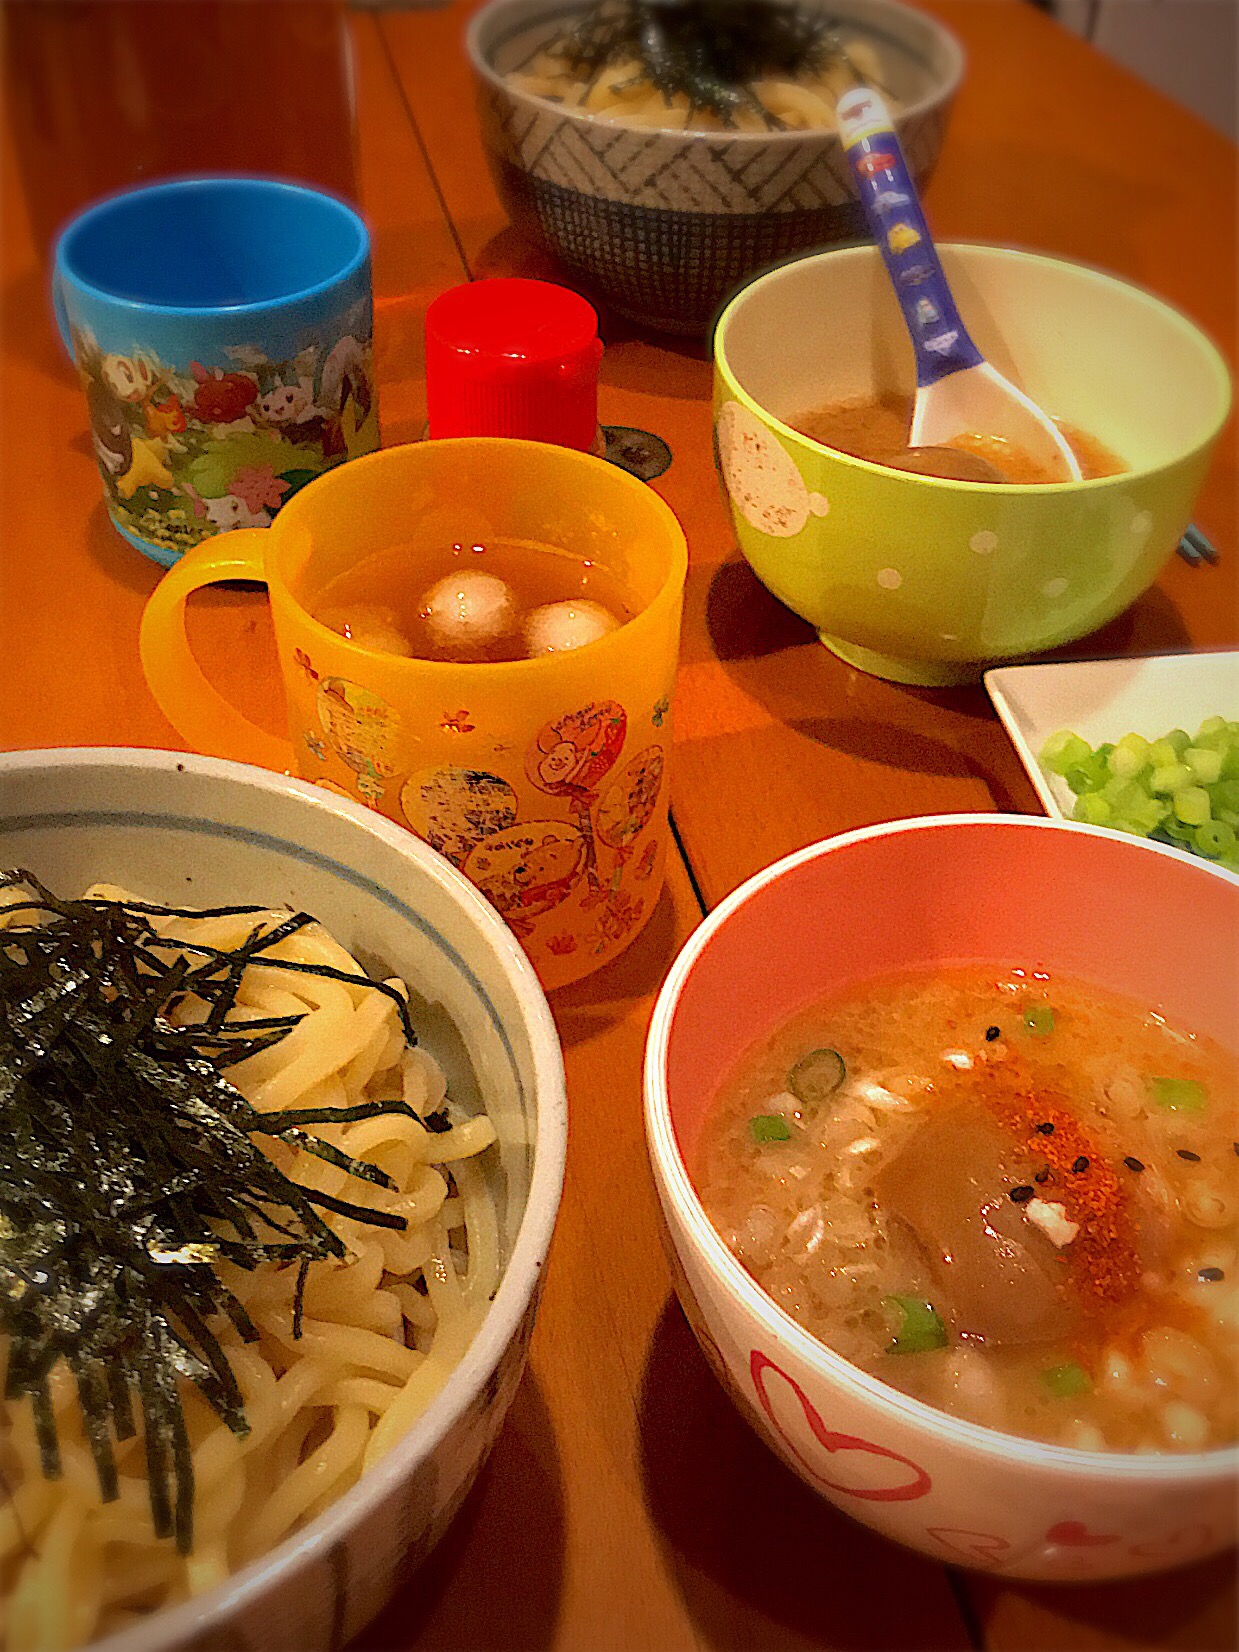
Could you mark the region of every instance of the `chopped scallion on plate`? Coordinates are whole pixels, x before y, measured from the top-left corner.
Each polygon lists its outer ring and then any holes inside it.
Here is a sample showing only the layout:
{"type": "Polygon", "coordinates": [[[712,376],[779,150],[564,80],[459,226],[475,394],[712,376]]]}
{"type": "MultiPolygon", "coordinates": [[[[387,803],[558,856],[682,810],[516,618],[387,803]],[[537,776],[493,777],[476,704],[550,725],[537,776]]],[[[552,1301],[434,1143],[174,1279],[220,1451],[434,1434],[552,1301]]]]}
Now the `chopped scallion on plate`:
{"type": "Polygon", "coordinates": [[[1177,846],[1239,872],[1239,722],[1216,716],[1202,721],[1194,737],[1177,727],[1154,741],[1134,732],[1094,748],[1074,731],[1062,730],[1048,738],[1039,758],[1045,770],[1062,778],[1075,797],[1071,818],[1177,846]]]}

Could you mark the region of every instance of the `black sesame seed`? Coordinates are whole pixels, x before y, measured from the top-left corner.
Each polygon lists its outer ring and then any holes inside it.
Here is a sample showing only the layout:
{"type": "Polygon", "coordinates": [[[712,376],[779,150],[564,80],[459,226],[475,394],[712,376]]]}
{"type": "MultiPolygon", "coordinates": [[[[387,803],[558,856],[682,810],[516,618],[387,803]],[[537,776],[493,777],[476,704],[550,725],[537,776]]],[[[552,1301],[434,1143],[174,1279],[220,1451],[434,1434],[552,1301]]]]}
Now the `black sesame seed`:
{"type": "Polygon", "coordinates": [[[1010,1189],[1009,1197],[1012,1201],[1018,1204],[1027,1202],[1035,1196],[1035,1189],[1028,1185],[1022,1185],[1010,1189]]]}
{"type": "Polygon", "coordinates": [[[1133,1156],[1126,1156],[1123,1161],[1127,1168],[1136,1173],[1142,1172],[1145,1167],[1142,1161],[1133,1156]]]}
{"type": "Polygon", "coordinates": [[[1038,1124],[1036,1127],[1037,1132],[1047,1136],[1054,1134],[1055,1125],[1051,1122],[1047,1121],[1038,1124]]]}
{"type": "Polygon", "coordinates": [[[1208,1266],[1198,1269],[1198,1278],[1204,1282],[1218,1282],[1224,1279],[1224,1272],[1221,1268],[1214,1266],[1208,1266]]]}
{"type": "Polygon", "coordinates": [[[1087,1156],[1081,1155],[1072,1164],[1071,1169],[1073,1173],[1082,1173],[1088,1169],[1090,1164],[1090,1160],[1087,1156]]]}
{"type": "MultiPolygon", "coordinates": [[[[997,1040],[1001,1035],[1001,1029],[995,1025],[991,1025],[986,1029],[985,1036],[986,1040],[991,1042],[997,1040]]],[[[1236,1144],[1236,1150],[1239,1151],[1239,1144],[1236,1144]]]]}
{"type": "Polygon", "coordinates": [[[1176,1150],[1177,1154],[1181,1159],[1193,1163],[1200,1163],[1200,1156],[1194,1152],[1184,1149],[1176,1150]]]}
{"type": "Polygon", "coordinates": [[[1048,1167],[1037,1172],[1034,1177],[1034,1181],[1039,1184],[1044,1184],[1051,1179],[1051,1172],[1048,1167]]]}

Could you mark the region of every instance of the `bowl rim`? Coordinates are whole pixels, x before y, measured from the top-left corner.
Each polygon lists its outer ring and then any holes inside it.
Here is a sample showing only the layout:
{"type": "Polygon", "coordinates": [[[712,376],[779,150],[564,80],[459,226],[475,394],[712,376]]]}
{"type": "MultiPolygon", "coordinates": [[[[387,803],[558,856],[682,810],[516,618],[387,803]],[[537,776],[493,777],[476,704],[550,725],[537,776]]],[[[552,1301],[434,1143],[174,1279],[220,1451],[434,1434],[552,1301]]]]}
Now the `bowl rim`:
{"type": "Polygon", "coordinates": [[[1062,256],[1043,249],[962,238],[938,241],[939,251],[981,252],[1018,262],[1066,268],[1109,287],[1124,289],[1167,317],[1200,352],[1209,365],[1218,395],[1218,408],[1210,433],[1201,441],[1155,465],[1087,479],[1046,483],[974,482],[899,471],[835,449],[800,432],[763,407],[744,386],[727,356],[726,329],[743,304],[763,285],[794,265],[816,263],[832,258],[880,256],[874,242],[861,237],[820,251],[791,257],[759,273],[730,297],[716,318],[709,343],[717,383],[721,379],[729,395],[790,443],[864,473],[920,488],[925,486],[970,498],[1047,495],[1051,497],[1109,489],[1157,475],[1212,445],[1229,417],[1236,387],[1228,364],[1214,338],[1183,309],[1141,283],[1088,261],[1062,256]]]}
{"type": "MultiPolygon", "coordinates": [[[[488,0],[472,15],[465,32],[466,53],[476,74],[493,88],[585,128],[602,126],[645,136],[677,140],[686,144],[703,139],[718,145],[731,143],[789,145],[810,140],[839,142],[837,131],[814,129],[755,132],[632,126],[620,121],[602,122],[593,112],[567,106],[515,87],[493,67],[482,48],[482,36],[498,15],[529,0],[488,0]]],[[[937,38],[950,60],[944,78],[934,89],[900,111],[895,118],[896,131],[906,120],[919,118],[939,108],[949,108],[962,83],[967,57],[960,39],[938,18],[900,0],[866,0],[867,4],[898,17],[912,18],[937,38]]],[[[547,10],[567,13],[584,10],[587,0],[545,0],[547,10]]],[[[822,9],[827,9],[828,0],[821,0],[822,9]]],[[[839,9],[846,13],[846,0],[839,9]]],[[[529,27],[538,20],[530,18],[529,27]]]]}
{"type": "MultiPolygon", "coordinates": [[[[62,747],[0,752],[0,787],[13,782],[16,802],[25,775],[77,769],[115,772],[131,769],[137,782],[145,775],[184,772],[225,786],[284,796],[376,837],[449,890],[488,943],[521,1004],[533,1058],[531,1085],[538,1097],[538,1121],[527,1200],[496,1293],[464,1355],[424,1411],[384,1457],[320,1514],[202,1595],[152,1613],[149,1618],[91,1644],[102,1652],[160,1652],[210,1632],[223,1612],[239,1612],[303,1568],[323,1561],[431,1452],[479,1395],[536,1297],[562,1197],[568,1130],[568,1110],[561,1045],[544,991],[522,947],[497,912],[454,866],[408,830],[359,804],[304,781],[247,764],[170,749],[127,747],[62,747]]],[[[167,811],[152,808],[142,787],[135,784],[133,809],[167,819],[167,811]]],[[[3,796],[0,817],[20,812],[3,796]]]]}
{"type": "MultiPolygon", "coordinates": [[[[666,1066],[672,1023],[686,982],[707,944],[738,910],[786,874],[818,858],[873,839],[962,827],[984,831],[1033,829],[1102,838],[1140,852],[1159,854],[1186,871],[1192,864],[1184,857],[1148,840],[1128,838],[1102,827],[1038,816],[994,813],[946,813],[882,822],[844,832],[805,846],[753,874],[709,913],[681,948],[661,988],[651,1019],[644,1061],[644,1118],[648,1150],[657,1187],[685,1233],[682,1241],[667,1223],[675,1248],[687,1241],[728,1296],[815,1373],[938,1442],[1008,1466],[1061,1473],[1078,1478],[1107,1477],[1130,1485],[1205,1484],[1227,1480],[1239,1473],[1239,1443],[1199,1452],[1148,1454],[1082,1450],[1005,1433],[951,1415],[895,1389],[852,1364],[815,1337],[773,1301],[731,1253],[707,1215],[683,1159],[672,1123],[666,1066]]],[[[1199,871],[1239,887],[1239,877],[1201,861],[1199,871]]]]}

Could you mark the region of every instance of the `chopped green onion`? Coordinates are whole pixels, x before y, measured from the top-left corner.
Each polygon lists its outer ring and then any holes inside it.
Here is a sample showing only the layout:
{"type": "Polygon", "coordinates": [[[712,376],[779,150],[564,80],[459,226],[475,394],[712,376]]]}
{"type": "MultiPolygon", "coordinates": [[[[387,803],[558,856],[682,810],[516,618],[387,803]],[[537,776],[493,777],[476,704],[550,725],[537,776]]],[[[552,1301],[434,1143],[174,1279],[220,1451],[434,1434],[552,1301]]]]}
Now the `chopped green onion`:
{"type": "Polygon", "coordinates": [[[1189,785],[1176,792],[1173,801],[1174,812],[1178,819],[1189,825],[1201,826],[1211,818],[1210,800],[1207,793],[1203,787],[1189,785]]]}
{"type": "Polygon", "coordinates": [[[759,1144],[781,1143],[791,1139],[791,1131],[785,1118],[780,1114],[771,1114],[753,1116],[748,1123],[752,1139],[759,1144]]]}
{"type": "Polygon", "coordinates": [[[1223,756],[1221,751],[1191,745],[1184,753],[1183,762],[1190,769],[1196,784],[1204,786],[1215,784],[1220,780],[1223,756]]]}
{"type": "Polygon", "coordinates": [[[788,1072],[788,1088],[806,1106],[815,1107],[824,1105],[841,1085],[846,1077],[846,1068],[842,1056],[833,1048],[825,1047],[812,1050],[797,1060],[788,1072]]]}
{"type": "Polygon", "coordinates": [[[1108,758],[1108,767],[1112,775],[1131,779],[1138,775],[1148,766],[1150,742],[1137,733],[1125,735],[1115,746],[1108,758]]]}
{"type": "Polygon", "coordinates": [[[1194,737],[1178,728],[1152,741],[1136,731],[1093,748],[1070,730],[1060,730],[1041,751],[1044,767],[1062,778],[1074,796],[1071,814],[1075,820],[1181,847],[1229,870],[1239,861],[1239,721],[1218,716],[1203,720],[1194,737]]]}
{"type": "Polygon", "coordinates": [[[1064,1364],[1045,1369],[1042,1373],[1042,1382],[1052,1395],[1059,1398],[1069,1398],[1091,1392],[1092,1382],[1086,1371],[1077,1363],[1069,1362],[1064,1364]]]}
{"type": "Polygon", "coordinates": [[[1171,1112],[1200,1112],[1205,1108],[1207,1101],[1207,1092],[1204,1084],[1196,1080],[1154,1076],[1148,1080],[1155,1104],[1171,1112]]]}
{"type": "Polygon", "coordinates": [[[1111,819],[1112,806],[1106,799],[1095,793],[1077,796],[1073,809],[1072,816],[1074,820],[1096,825],[1104,825],[1111,819]]]}
{"type": "Polygon", "coordinates": [[[1054,1012],[1050,1006],[1031,1004],[1025,1006],[1022,1013],[1024,1024],[1031,1034],[1042,1037],[1047,1036],[1054,1030],[1055,1022],[1054,1012]]]}
{"type": "Polygon", "coordinates": [[[1210,859],[1220,859],[1234,849],[1239,841],[1234,826],[1223,821],[1211,820],[1193,828],[1192,842],[1198,853],[1210,859]]]}
{"type": "Polygon", "coordinates": [[[883,1306],[898,1311],[901,1316],[899,1326],[886,1351],[895,1354],[912,1354],[930,1351],[946,1346],[948,1339],[946,1326],[932,1304],[920,1297],[893,1295],[882,1298],[883,1306]]]}
{"type": "Polygon", "coordinates": [[[1155,794],[1172,795],[1193,783],[1193,772],[1189,766],[1182,763],[1175,762],[1152,770],[1150,788],[1155,794]]]}
{"type": "Polygon", "coordinates": [[[1040,760],[1051,772],[1061,775],[1090,755],[1091,749],[1084,739],[1068,730],[1062,730],[1050,737],[1043,747],[1040,760]]]}

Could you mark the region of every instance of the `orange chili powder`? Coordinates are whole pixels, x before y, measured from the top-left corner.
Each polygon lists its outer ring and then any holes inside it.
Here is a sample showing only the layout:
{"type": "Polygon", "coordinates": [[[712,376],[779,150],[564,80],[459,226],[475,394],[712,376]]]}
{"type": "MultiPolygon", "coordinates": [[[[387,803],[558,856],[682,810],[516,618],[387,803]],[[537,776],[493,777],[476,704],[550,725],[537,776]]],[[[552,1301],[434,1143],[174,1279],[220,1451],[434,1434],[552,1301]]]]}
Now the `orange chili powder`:
{"type": "Polygon", "coordinates": [[[1114,1307],[1128,1300],[1138,1290],[1142,1271],[1137,1242],[1137,1222],[1127,1187],[1063,1099],[1022,1085],[995,1084],[998,1075],[991,1069],[983,1072],[980,1090],[985,1104],[1004,1126],[1018,1133],[1031,1154],[1048,1166],[1052,1175],[1035,1189],[1037,1197],[1062,1204],[1069,1220],[1079,1224],[1079,1233],[1058,1252],[1067,1264],[1070,1283],[1083,1294],[1114,1307]],[[1052,1131],[1038,1131],[1037,1125],[1053,1125],[1052,1131]]]}

